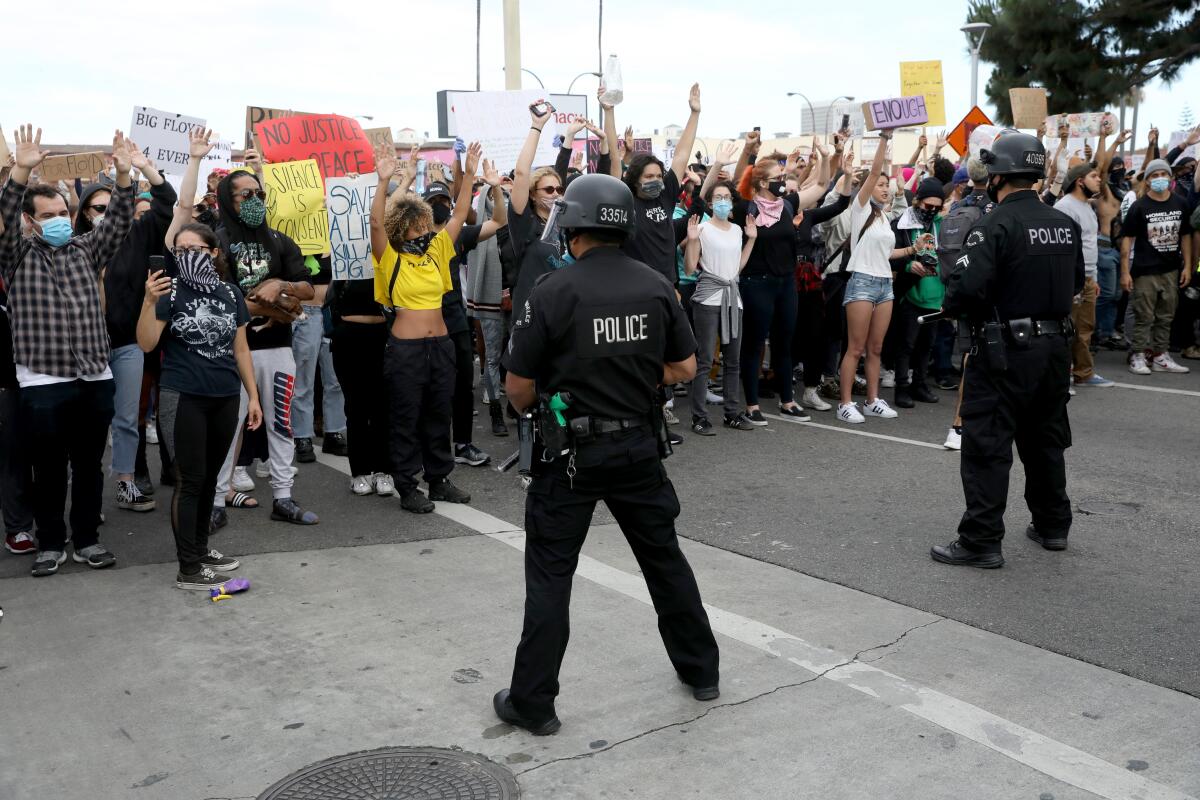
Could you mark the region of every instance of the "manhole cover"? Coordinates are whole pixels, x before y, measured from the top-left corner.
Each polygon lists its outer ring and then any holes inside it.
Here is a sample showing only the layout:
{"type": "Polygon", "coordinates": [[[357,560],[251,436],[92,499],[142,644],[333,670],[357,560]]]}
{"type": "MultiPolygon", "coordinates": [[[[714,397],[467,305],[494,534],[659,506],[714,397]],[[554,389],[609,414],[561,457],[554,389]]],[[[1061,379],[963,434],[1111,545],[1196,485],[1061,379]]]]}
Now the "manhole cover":
{"type": "Polygon", "coordinates": [[[516,780],[508,770],[479,755],[451,750],[432,748],[393,747],[345,755],[322,761],[300,770],[275,784],[259,796],[259,800],[504,800],[520,796],[516,780]]]}
{"type": "Polygon", "coordinates": [[[1127,502],[1096,501],[1083,501],[1078,506],[1078,511],[1083,514],[1105,516],[1132,516],[1140,509],[1140,504],[1127,502]]]}

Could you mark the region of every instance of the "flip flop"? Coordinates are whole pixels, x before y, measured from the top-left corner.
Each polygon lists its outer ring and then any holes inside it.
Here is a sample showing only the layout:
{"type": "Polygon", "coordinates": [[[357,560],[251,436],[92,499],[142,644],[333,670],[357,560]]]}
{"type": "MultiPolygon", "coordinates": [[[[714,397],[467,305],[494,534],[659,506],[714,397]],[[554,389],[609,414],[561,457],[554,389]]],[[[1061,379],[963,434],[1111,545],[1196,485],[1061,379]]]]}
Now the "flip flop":
{"type": "Polygon", "coordinates": [[[235,492],[231,499],[227,499],[226,505],[235,508],[242,508],[253,509],[259,507],[258,501],[254,498],[242,492],[235,492]]]}

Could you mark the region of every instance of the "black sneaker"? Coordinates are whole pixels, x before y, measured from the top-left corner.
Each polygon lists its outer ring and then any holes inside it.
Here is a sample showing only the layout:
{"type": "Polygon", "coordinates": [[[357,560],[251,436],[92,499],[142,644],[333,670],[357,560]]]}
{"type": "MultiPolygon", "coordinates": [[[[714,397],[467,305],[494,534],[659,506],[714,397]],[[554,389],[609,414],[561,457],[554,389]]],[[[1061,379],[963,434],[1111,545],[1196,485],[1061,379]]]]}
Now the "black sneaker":
{"type": "Polygon", "coordinates": [[[706,418],[698,418],[694,417],[692,424],[692,431],[698,435],[707,436],[714,436],[715,432],[714,428],[710,421],[706,418]]]}
{"type": "Polygon", "coordinates": [[[299,438],[295,440],[295,456],[297,461],[301,463],[312,463],[316,461],[316,457],[311,438],[299,438]]]}
{"type": "Polygon", "coordinates": [[[271,520],[284,521],[300,525],[313,525],[318,524],[319,518],[315,513],[303,510],[291,497],[275,499],[272,506],[271,520]]]}
{"type": "Polygon", "coordinates": [[[767,425],[768,421],[762,413],[760,409],[754,409],[756,410],[743,412],[743,415],[749,420],[751,424],[757,427],[762,427],[767,425]]]}
{"type": "Polygon", "coordinates": [[[216,572],[230,572],[235,570],[240,566],[240,562],[234,558],[225,556],[215,549],[210,549],[208,553],[200,559],[201,566],[216,572]]]}
{"type": "Polygon", "coordinates": [[[481,466],[486,464],[491,460],[489,455],[480,450],[472,444],[456,444],[454,459],[456,463],[465,464],[472,466],[481,466]]]}
{"type": "Polygon", "coordinates": [[[435,507],[432,501],[415,487],[401,495],[401,504],[402,508],[413,513],[424,514],[432,512],[435,507]]]}
{"type": "Polygon", "coordinates": [[[510,434],[504,420],[503,411],[498,402],[494,402],[489,405],[493,435],[499,437],[506,437],[510,434]]]}
{"type": "Polygon", "coordinates": [[[1124,351],[1130,346],[1123,336],[1119,335],[1114,335],[1099,342],[1099,346],[1107,350],[1114,351],[1124,351]]]}
{"type": "Polygon", "coordinates": [[[672,446],[681,445],[684,441],[683,437],[677,433],[673,431],[668,431],[668,435],[669,441],[672,446]]]}
{"type": "Polygon", "coordinates": [[[134,484],[141,493],[146,496],[152,496],[155,492],[155,487],[153,482],[147,474],[142,473],[134,475],[134,484]]]}
{"type": "Polygon", "coordinates": [[[553,716],[547,720],[537,721],[526,718],[516,711],[509,696],[509,689],[503,689],[496,693],[493,699],[493,708],[498,718],[511,725],[522,728],[536,736],[553,735],[561,729],[561,723],[557,716],[553,716]]]}
{"type": "Polygon", "coordinates": [[[152,499],[147,497],[141,492],[133,481],[117,480],[117,504],[119,508],[140,512],[148,512],[155,509],[157,503],[152,499]]]}
{"type": "Polygon", "coordinates": [[[37,577],[42,577],[55,574],[60,566],[64,563],[67,557],[65,551],[39,551],[36,556],[31,571],[32,576],[37,577]]]}
{"type": "Polygon", "coordinates": [[[226,580],[219,576],[210,568],[202,567],[199,572],[189,575],[181,572],[177,573],[176,586],[181,589],[205,591],[221,587],[226,580]]]}
{"type": "Polygon", "coordinates": [[[214,507],[211,513],[210,520],[210,534],[224,527],[228,524],[228,519],[226,511],[224,507],[214,507]]]}
{"type": "Polygon", "coordinates": [[[780,405],[779,414],[803,422],[811,421],[811,416],[798,404],[788,408],[780,405]]]}
{"type": "Polygon", "coordinates": [[[429,482],[429,500],[462,504],[470,503],[470,494],[457,487],[446,478],[429,482]]]}
{"type": "Polygon", "coordinates": [[[752,431],[756,427],[745,413],[743,412],[734,415],[726,415],[723,423],[725,427],[742,431],[752,431]]]}
{"type": "Polygon", "coordinates": [[[322,445],[322,450],[326,455],[348,456],[348,447],[345,434],[340,432],[326,433],[323,438],[322,445]]]}
{"type": "Polygon", "coordinates": [[[935,376],[933,380],[934,384],[940,389],[945,390],[957,390],[959,383],[959,377],[949,373],[943,375],[935,376]]]}

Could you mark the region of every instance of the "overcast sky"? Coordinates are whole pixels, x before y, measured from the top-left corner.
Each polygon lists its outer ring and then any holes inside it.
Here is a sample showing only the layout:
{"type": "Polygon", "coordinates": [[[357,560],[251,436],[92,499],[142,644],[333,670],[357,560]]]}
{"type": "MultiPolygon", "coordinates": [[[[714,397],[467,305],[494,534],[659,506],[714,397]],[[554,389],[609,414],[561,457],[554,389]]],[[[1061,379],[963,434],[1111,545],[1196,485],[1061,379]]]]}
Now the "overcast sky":
{"type": "MultiPolygon", "coordinates": [[[[54,4],[52,26],[44,9],[21,4],[10,24],[29,14],[27,35],[8,37],[3,50],[18,74],[4,86],[0,121],[10,142],[15,125],[28,120],[43,127],[49,143],[102,143],[116,126],[127,130],[134,104],[205,118],[224,138],[241,140],[246,104],[375,117],[367,126],[411,127],[436,136],[436,90],[475,88],[475,3],[471,0],[364,0],[343,4],[298,0],[242,2],[168,3],[131,0],[108,4],[68,0],[54,4]]],[[[785,95],[800,90],[815,102],[845,94],[864,100],[899,94],[899,60],[942,60],[947,114],[951,126],[970,108],[970,58],[961,32],[968,3],[951,0],[918,6],[886,0],[861,0],[846,4],[764,0],[753,3],[661,0],[608,0],[604,2],[603,53],[620,55],[627,99],[617,108],[618,122],[646,131],[686,120],[688,85],[699,80],[703,95],[702,136],[731,136],[759,124],[765,132],[798,131],[802,100],[785,95]]],[[[598,68],[596,0],[522,0],[522,65],[536,73],[552,92],[563,92],[577,73],[598,68]]],[[[1153,122],[1167,134],[1177,126],[1184,99],[1200,118],[1200,65],[1194,63],[1171,88],[1152,85],[1140,110],[1138,141],[1153,122]]],[[[483,0],[481,72],[483,89],[504,89],[501,0],[483,0]]],[[[597,79],[587,76],[578,80],[575,91],[594,95],[597,79]]],[[[980,69],[980,98],[990,69],[985,62],[980,69]]]]}

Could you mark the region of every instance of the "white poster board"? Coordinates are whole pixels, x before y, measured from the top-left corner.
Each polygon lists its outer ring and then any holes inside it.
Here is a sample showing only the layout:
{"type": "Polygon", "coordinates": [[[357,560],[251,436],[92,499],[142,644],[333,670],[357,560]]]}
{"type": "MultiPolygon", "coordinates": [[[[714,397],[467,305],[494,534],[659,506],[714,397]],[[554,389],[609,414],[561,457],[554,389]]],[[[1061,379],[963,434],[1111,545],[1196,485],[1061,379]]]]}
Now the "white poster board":
{"type": "Polygon", "coordinates": [[[232,158],[233,140],[222,140],[217,142],[214,147],[201,163],[200,167],[197,190],[201,192],[207,191],[207,185],[208,179],[213,170],[217,169],[232,170],[232,158]]]}
{"type": "Polygon", "coordinates": [[[370,250],[370,209],[378,184],[378,174],[372,173],[355,178],[345,177],[330,177],[325,179],[326,203],[329,220],[329,234],[331,249],[332,280],[356,280],[373,279],[374,273],[370,250]]]}
{"type": "MultiPolygon", "coordinates": [[[[1178,146],[1182,145],[1186,139],[1190,131],[1176,131],[1171,134],[1167,147],[1163,153],[1165,158],[1166,153],[1178,146]]],[[[1187,157],[1200,159],[1200,145],[1191,145],[1183,150],[1177,160],[1187,157]]]]}
{"type": "Polygon", "coordinates": [[[181,175],[185,171],[189,158],[188,133],[193,127],[205,127],[205,120],[143,106],[134,106],[128,138],[135,142],[162,173],[181,175]]]}
{"type": "MultiPolygon", "coordinates": [[[[515,90],[465,93],[456,97],[454,104],[454,114],[458,136],[465,142],[479,141],[483,147],[483,156],[493,161],[497,170],[503,173],[513,169],[531,126],[530,105],[544,96],[543,90],[515,90]]],[[[558,125],[552,116],[543,130],[533,162],[533,166],[554,165],[557,154],[552,142],[559,133],[558,125]]]]}

